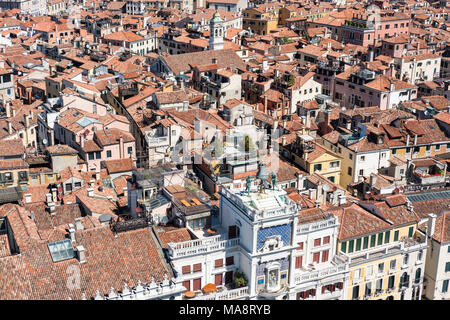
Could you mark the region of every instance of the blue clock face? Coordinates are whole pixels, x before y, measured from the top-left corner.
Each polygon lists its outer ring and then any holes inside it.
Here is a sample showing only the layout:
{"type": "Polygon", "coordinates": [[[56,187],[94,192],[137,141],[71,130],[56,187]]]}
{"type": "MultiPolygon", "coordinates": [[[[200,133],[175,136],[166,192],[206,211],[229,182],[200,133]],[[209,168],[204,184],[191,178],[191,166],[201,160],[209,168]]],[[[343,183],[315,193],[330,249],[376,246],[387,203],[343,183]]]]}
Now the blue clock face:
{"type": "Polygon", "coordinates": [[[272,226],[274,227],[263,228],[258,231],[257,240],[257,250],[261,250],[265,244],[267,239],[274,236],[280,236],[282,242],[284,246],[289,245],[291,241],[291,224],[284,224],[286,225],[272,226]]]}

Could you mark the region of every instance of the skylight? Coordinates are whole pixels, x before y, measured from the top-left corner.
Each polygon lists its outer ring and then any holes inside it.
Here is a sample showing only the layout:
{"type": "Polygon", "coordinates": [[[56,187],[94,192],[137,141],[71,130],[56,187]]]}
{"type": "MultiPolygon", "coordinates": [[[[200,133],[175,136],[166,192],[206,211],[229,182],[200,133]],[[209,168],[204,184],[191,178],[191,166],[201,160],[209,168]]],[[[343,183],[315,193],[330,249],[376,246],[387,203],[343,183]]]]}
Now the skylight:
{"type": "Polygon", "coordinates": [[[70,240],[62,240],[64,241],[59,241],[51,243],[48,244],[48,246],[53,262],[57,262],[73,258],[75,257],[75,253],[72,244],[70,240]]]}

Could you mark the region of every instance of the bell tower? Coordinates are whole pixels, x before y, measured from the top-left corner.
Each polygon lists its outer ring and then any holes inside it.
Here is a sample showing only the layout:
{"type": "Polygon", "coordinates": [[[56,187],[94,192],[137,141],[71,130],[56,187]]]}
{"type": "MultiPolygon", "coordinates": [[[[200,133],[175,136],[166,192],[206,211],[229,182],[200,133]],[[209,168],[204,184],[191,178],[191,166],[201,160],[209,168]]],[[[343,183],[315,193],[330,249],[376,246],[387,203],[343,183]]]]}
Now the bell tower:
{"type": "Polygon", "coordinates": [[[209,49],[212,50],[219,50],[223,49],[224,45],[223,39],[225,30],[224,29],[223,25],[223,21],[220,16],[219,12],[215,12],[213,17],[210,21],[210,28],[209,45],[209,49]]]}

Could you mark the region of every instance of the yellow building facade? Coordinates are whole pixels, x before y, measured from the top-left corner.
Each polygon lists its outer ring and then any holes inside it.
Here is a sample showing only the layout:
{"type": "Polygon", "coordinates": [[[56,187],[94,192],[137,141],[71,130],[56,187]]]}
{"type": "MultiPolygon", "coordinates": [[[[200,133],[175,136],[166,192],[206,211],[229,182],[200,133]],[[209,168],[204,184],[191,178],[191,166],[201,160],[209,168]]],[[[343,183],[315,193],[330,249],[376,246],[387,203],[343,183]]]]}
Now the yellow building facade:
{"type": "Polygon", "coordinates": [[[251,8],[243,10],[243,29],[246,30],[250,28],[252,32],[261,35],[265,35],[269,34],[273,30],[274,30],[278,27],[279,19],[279,9],[276,8],[272,10],[265,11],[257,8],[251,8]]]}
{"type": "Polygon", "coordinates": [[[376,233],[362,235],[362,236],[338,242],[338,250],[348,255],[350,259],[350,267],[347,296],[347,300],[398,300],[400,296],[399,290],[401,286],[402,276],[402,261],[404,254],[401,243],[402,239],[408,238],[412,238],[416,231],[416,224],[411,224],[400,227],[389,229],[380,230],[376,233]]]}

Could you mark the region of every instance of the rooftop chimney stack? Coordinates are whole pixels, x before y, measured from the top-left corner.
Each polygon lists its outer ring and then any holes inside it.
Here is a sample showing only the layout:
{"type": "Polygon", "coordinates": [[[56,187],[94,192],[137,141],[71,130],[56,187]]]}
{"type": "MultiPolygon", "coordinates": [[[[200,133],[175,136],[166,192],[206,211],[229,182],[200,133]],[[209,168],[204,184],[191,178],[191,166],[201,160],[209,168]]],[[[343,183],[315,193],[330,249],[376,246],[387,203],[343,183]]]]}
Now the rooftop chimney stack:
{"type": "Polygon", "coordinates": [[[75,242],[76,241],[75,236],[75,229],[73,224],[69,224],[69,234],[71,242],[75,242]]]}
{"type": "Polygon", "coordinates": [[[6,120],[8,128],[8,134],[12,134],[13,132],[12,123],[8,120],[6,120]]]}
{"type": "Polygon", "coordinates": [[[56,207],[55,203],[51,202],[53,203],[48,203],[48,207],[51,215],[55,215],[56,213],[56,207]]]}
{"type": "Polygon", "coordinates": [[[80,263],[85,263],[86,261],[85,252],[85,248],[81,245],[76,247],[78,254],[78,259],[80,263]]]}
{"type": "Polygon", "coordinates": [[[83,230],[84,228],[84,227],[81,221],[82,220],[81,216],[80,218],[76,218],[75,221],[75,226],[76,230],[83,230]]]}
{"type": "Polygon", "coordinates": [[[31,203],[31,199],[32,195],[31,193],[26,193],[28,194],[24,194],[25,203],[31,203]]]}
{"type": "Polygon", "coordinates": [[[432,213],[430,214],[429,215],[427,230],[428,238],[432,238],[434,234],[435,230],[435,226],[437,215],[432,213]]]}
{"type": "Polygon", "coordinates": [[[47,193],[46,196],[46,200],[47,204],[51,203],[53,202],[52,195],[51,193],[47,193]]]}
{"type": "Polygon", "coordinates": [[[92,188],[88,188],[87,191],[87,193],[89,197],[93,197],[94,193],[94,189],[92,188]]]}

